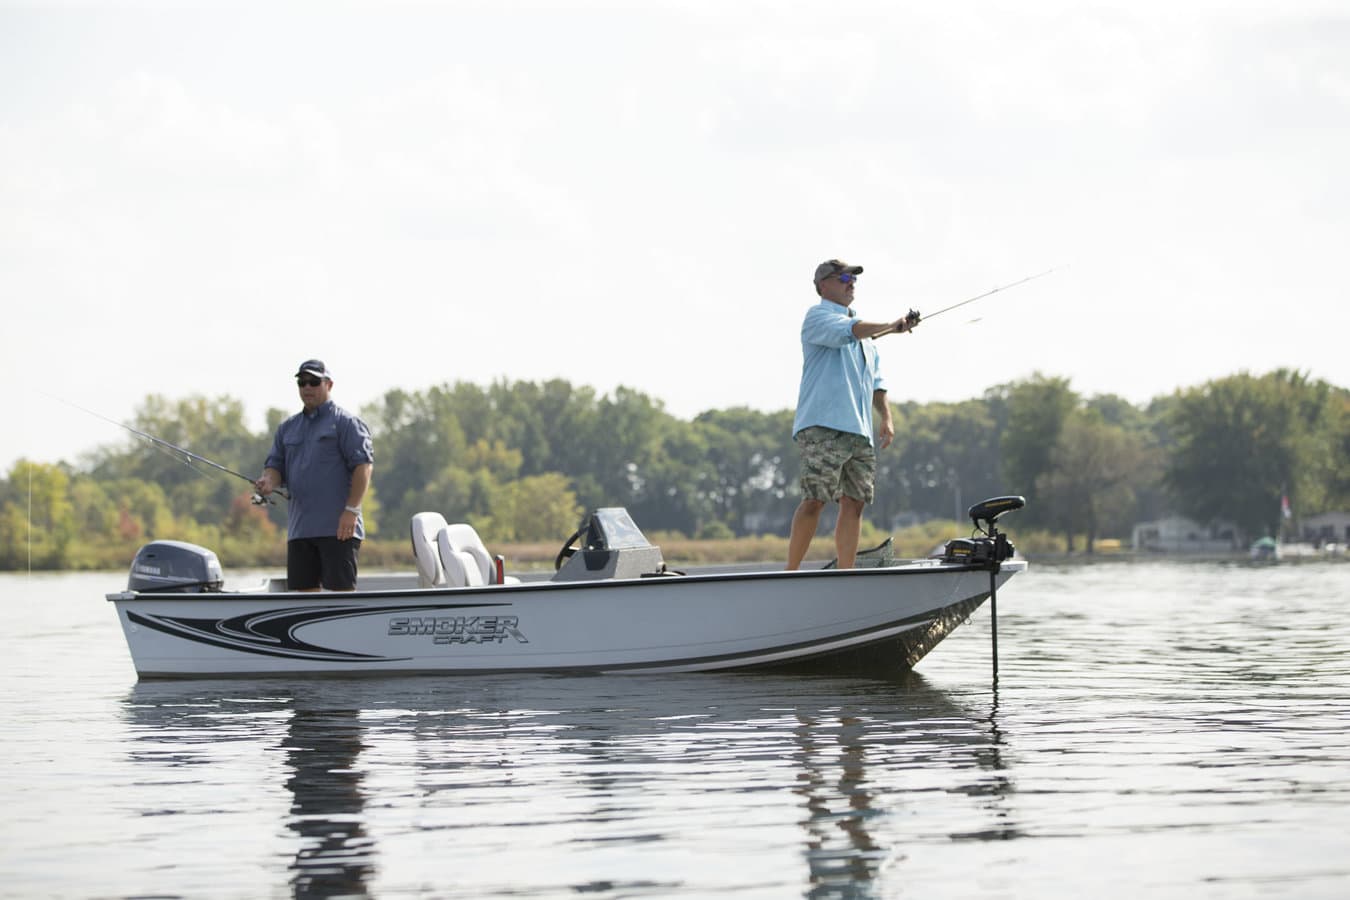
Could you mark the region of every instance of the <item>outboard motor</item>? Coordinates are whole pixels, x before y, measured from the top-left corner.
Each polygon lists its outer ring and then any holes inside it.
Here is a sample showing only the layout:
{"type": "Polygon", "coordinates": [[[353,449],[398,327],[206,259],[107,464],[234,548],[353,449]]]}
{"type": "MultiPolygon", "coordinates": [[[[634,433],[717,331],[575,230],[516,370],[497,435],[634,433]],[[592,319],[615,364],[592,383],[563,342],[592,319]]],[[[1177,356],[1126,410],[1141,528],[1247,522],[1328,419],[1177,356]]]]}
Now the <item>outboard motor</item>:
{"type": "Polygon", "coordinates": [[[660,549],[650,544],[623,507],[597,508],[583,520],[580,527],[564,545],[555,562],[557,571],[552,581],[564,581],[634,578],[668,574],[660,549]],[[573,546],[584,537],[584,543],[579,550],[573,546]]]}
{"type": "Polygon", "coordinates": [[[166,540],[153,542],[143,546],[136,554],[131,567],[128,585],[129,591],[188,593],[221,592],[223,583],[222,568],[215,553],[198,545],[178,541],[166,540]]]}

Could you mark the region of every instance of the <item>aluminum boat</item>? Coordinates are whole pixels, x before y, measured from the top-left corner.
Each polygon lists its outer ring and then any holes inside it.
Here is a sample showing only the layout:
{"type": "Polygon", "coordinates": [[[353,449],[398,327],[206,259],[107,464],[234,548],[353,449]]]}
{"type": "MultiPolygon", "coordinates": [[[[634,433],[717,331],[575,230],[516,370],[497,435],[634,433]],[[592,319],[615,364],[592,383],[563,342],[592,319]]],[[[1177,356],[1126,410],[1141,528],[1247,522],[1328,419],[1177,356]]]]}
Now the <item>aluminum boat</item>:
{"type": "Polygon", "coordinates": [[[1022,506],[1022,497],[995,498],[971,508],[973,536],[949,541],[933,559],[891,559],[889,542],[859,555],[857,567],[782,571],[753,566],[689,573],[674,572],[622,507],[593,510],[559,552],[552,578],[507,576],[500,557],[491,557],[468,525],[448,523],[434,512],[414,516],[411,533],[416,572],[362,575],[356,592],[288,591],[284,578],[270,578],[251,590],[227,590],[215,553],[192,544],[162,540],[143,546],[133,562],[127,590],[107,595],[121,622],[137,675],[142,678],[352,674],[649,673],[774,669],[893,673],[910,669],[1011,577],[1028,567],[995,524],[999,515],[1022,506]]]}

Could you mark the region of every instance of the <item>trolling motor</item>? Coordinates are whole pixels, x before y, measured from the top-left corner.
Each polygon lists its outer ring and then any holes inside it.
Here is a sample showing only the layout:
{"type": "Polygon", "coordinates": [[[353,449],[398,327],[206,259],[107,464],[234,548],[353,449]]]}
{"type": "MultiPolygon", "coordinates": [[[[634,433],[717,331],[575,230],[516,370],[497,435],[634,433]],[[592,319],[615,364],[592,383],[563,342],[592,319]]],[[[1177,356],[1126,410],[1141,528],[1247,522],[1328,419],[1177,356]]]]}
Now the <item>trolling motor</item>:
{"type": "Polygon", "coordinates": [[[993,564],[996,569],[997,564],[1015,555],[1015,548],[1004,533],[998,531],[996,523],[1002,515],[1025,507],[1025,498],[1021,496],[1005,496],[985,500],[971,507],[968,511],[974,530],[982,536],[955,540],[948,543],[946,560],[993,564]]]}
{"type": "Polygon", "coordinates": [[[973,534],[971,538],[958,538],[947,542],[943,556],[944,562],[958,562],[987,565],[997,571],[999,563],[1014,556],[1015,548],[1004,533],[997,530],[997,520],[1005,514],[1025,507],[1025,499],[1021,496],[1005,496],[988,499],[971,507],[968,512],[978,537],[973,534]]]}
{"type": "Polygon", "coordinates": [[[952,540],[947,543],[943,557],[943,561],[965,563],[989,569],[993,680],[996,686],[998,678],[998,660],[996,584],[1002,561],[1015,556],[1015,548],[1006,535],[998,530],[996,523],[1002,515],[1025,507],[1025,498],[1021,496],[1004,496],[985,500],[969,508],[968,512],[973,524],[974,532],[983,536],[952,540]]]}

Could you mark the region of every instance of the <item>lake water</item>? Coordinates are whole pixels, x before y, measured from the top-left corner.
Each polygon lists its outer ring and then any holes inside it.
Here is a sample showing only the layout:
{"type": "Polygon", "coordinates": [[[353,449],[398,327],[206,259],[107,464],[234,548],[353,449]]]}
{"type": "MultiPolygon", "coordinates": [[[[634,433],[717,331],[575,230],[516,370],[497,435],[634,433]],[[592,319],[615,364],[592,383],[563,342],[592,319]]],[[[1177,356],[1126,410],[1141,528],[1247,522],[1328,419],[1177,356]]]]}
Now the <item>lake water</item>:
{"type": "Polygon", "coordinates": [[[0,683],[0,897],[259,897],[628,898],[638,897],[1343,898],[1350,895],[1350,563],[1244,564],[1123,562],[1085,566],[1036,565],[999,594],[1000,681],[991,684],[989,606],[935,650],[914,675],[897,681],[742,675],[344,680],[255,680],[137,683],[106,591],[122,587],[122,574],[0,576],[5,661],[0,683]]]}

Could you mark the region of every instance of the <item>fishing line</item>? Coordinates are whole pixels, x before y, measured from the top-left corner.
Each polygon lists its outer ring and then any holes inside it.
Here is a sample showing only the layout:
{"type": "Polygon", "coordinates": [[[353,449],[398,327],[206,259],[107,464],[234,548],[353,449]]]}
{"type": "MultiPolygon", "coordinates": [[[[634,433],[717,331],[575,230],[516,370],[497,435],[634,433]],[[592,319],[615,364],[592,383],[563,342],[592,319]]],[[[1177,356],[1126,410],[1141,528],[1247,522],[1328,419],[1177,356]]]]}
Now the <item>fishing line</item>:
{"type": "Polygon", "coordinates": [[[27,535],[27,554],[28,576],[31,583],[32,574],[32,541],[33,535],[32,518],[33,470],[34,466],[33,462],[29,459],[27,468],[28,474],[27,535]]]}
{"type": "MultiPolygon", "coordinates": [[[[943,308],[933,313],[921,315],[912,310],[907,318],[912,320],[916,324],[927,321],[937,316],[1002,291],[1007,290],[1051,274],[1063,267],[1056,267],[995,288],[975,296],[943,308]]],[[[887,334],[894,333],[894,329],[889,329],[874,336],[879,337],[887,334]]]]}
{"type": "Polygon", "coordinates": [[[1054,272],[1058,269],[1056,267],[1005,285],[999,286],[979,295],[949,306],[923,317],[926,320],[984,298],[1001,291],[1006,290],[1048,275],[1054,272]]]}

